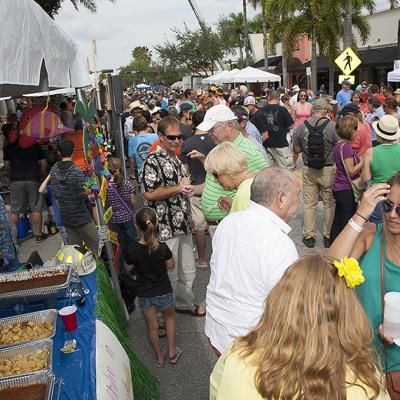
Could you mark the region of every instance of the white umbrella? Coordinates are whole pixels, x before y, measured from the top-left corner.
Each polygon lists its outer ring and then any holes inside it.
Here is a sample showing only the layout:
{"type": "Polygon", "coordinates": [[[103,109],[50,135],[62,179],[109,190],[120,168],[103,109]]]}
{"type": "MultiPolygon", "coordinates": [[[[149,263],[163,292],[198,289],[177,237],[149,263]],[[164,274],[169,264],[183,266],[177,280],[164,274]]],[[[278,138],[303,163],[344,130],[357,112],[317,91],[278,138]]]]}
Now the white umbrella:
{"type": "Polygon", "coordinates": [[[0,96],[16,96],[29,93],[71,87],[82,87],[91,85],[90,77],[80,56],[76,45],[64,32],[44,11],[34,0],[20,0],[16,1],[0,0],[1,15],[0,20],[0,60],[0,96]]]}
{"type": "Polygon", "coordinates": [[[59,89],[51,91],[40,92],[36,93],[25,94],[22,96],[27,97],[45,97],[53,95],[73,95],[76,93],[74,88],[66,88],[64,89],[59,89]]]}
{"type": "Polygon", "coordinates": [[[388,82],[400,82],[400,69],[396,69],[398,70],[394,70],[390,72],[389,71],[387,78],[388,82]]]}
{"type": "Polygon", "coordinates": [[[281,80],[280,76],[264,71],[251,67],[246,67],[234,76],[231,83],[242,83],[249,82],[247,83],[264,82],[280,82],[281,80]]]}
{"type": "Polygon", "coordinates": [[[141,84],[136,85],[136,88],[139,89],[150,89],[151,87],[152,86],[143,83],[141,84]]]}

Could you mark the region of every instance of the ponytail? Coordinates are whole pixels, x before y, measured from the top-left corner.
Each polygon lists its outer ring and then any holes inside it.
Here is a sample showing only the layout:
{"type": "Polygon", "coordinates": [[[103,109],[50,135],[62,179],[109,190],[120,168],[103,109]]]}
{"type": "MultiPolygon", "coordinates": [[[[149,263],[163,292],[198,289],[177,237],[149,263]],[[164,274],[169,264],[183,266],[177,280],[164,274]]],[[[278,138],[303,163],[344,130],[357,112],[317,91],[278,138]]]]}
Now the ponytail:
{"type": "Polygon", "coordinates": [[[158,234],[158,226],[157,217],[155,211],[147,207],[143,207],[136,214],[136,223],[141,232],[143,232],[144,240],[148,248],[150,254],[156,252],[159,247],[158,234]]]}
{"type": "Polygon", "coordinates": [[[120,159],[116,157],[111,157],[108,161],[108,166],[109,170],[113,177],[114,181],[117,186],[118,190],[119,189],[123,186],[124,180],[122,173],[121,174],[122,163],[120,159]]]}

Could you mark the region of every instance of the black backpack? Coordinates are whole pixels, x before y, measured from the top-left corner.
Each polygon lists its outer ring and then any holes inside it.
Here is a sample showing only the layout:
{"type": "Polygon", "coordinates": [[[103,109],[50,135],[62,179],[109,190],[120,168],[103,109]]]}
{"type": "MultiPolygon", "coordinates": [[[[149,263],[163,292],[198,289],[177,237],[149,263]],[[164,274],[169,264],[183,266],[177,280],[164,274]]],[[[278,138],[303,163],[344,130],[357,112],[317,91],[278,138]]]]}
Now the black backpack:
{"type": "Polygon", "coordinates": [[[324,130],[330,121],[330,120],[324,117],[319,118],[314,126],[311,126],[308,121],[304,121],[305,125],[309,131],[308,140],[308,152],[307,156],[308,160],[308,167],[316,169],[323,169],[326,160],[330,153],[325,157],[325,145],[324,130]],[[326,121],[319,125],[318,124],[321,119],[326,119],[326,121]]]}

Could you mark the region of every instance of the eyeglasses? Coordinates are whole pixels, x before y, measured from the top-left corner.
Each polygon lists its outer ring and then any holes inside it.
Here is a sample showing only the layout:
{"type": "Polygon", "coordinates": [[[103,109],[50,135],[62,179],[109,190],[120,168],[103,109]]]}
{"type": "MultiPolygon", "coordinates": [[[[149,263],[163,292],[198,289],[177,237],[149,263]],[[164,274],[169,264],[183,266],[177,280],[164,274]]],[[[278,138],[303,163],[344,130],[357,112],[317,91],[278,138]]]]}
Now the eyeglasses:
{"type": "Polygon", "coordinates": [[[178,141],[182,140],[182,135],[164,135],[167,139],[171,141],[175,141],[178,140],[178,141]]]}
{"type": "Polygon", "coordinates": [[[400,206],[396,206],[389,200],[385,200],[384,202],[383,200],[382,207],[384,212],[387,213],[391,212],[393,209],[394,207],[395,209],[396,215],[400,217],[400,206]]]}

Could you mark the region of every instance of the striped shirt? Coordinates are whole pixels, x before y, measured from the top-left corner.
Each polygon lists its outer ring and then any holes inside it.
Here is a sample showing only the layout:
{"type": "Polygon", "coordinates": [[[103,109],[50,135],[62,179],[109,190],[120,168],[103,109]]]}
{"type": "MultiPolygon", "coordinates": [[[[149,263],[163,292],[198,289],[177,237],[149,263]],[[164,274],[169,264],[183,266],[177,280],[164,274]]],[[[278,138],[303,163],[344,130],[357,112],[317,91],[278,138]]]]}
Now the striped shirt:
{"type": "MultiPolygon", "coordinates": [[[[202,195],[202,210],[207,220],[212,221],[221,221],[228,213],[228,212],[219,208],[218,201],[220,197],[225,196],[232,198],[234,197],[236,191],[228,191],[223,189],[215,180],[212,174],[208,173],[207,172],[204,189],[202,195]]],[[[248,164],[248,171],[251,173],[256,173],[268,165],[267,161],[260,151],[256,147],[253,142],[246,138],[240,133],[233,143],[238,150],[245,156],[248,164]]]]}

